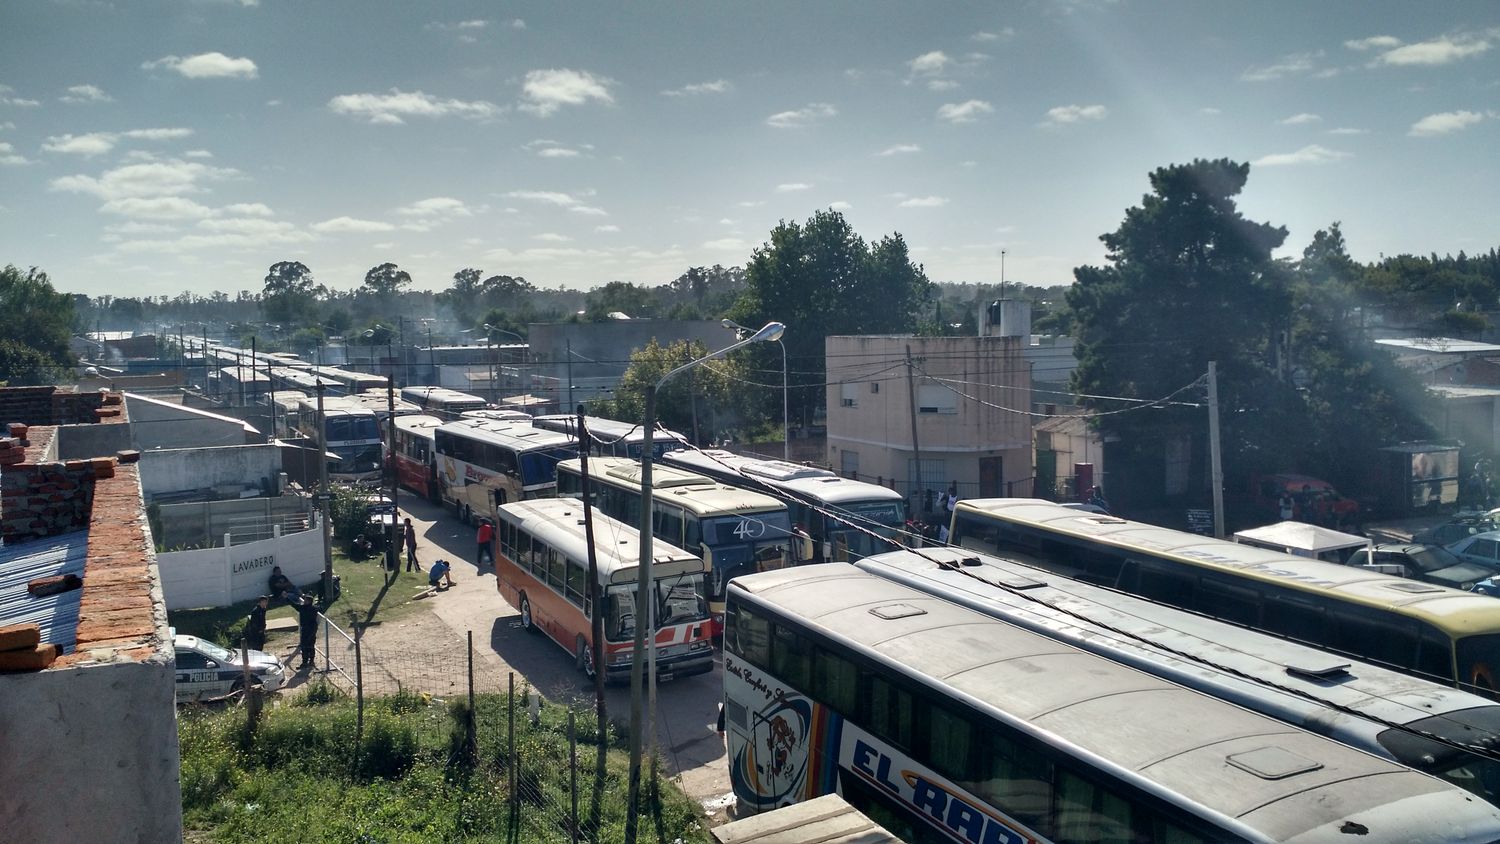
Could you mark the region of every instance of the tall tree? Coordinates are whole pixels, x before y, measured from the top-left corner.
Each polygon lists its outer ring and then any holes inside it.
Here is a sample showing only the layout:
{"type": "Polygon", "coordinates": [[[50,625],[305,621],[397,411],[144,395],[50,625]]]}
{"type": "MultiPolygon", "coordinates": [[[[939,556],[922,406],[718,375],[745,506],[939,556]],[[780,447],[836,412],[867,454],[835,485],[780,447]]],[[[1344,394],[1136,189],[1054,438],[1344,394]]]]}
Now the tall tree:
{"type": "Polygon", "coordinates": [[[586,298],[586,316],[588,320],[599,321],[610,319],[612,313],[622,313],[632,318],[639,318],[656,316],[653,308],[651,291],[646,287],[622,281],[613,281],[589,292],[586,298]]]}
{"type": "Polygon", "coordinates": [[[32,267],[24,273],[12,264],[0,271],[0,380],[15,385],[49,383],[62,375],[72,364],[69,345],[74,316],[74,299],[68,294],[55,291],[46,273],[32,267]]]}
{"type": "Polygon", "coordinates": [[[290,327],[316,324],[316,304],[319,297],[326,294],[326,288],[315,281],[312,272],[306,265],[296,261],[283,261],[271,265],[265,278],[260,306],[266,320],[290,327]]]}
{"type": "Polygon", "coordinates": [[[384,303],[392,302],[397,295],[403,292],[413,282],[410,274],[399,268],[396,264],[387,262],[372,268],[365,275],[361,291],[372,295],[384,303]]]}
{"type": "MultiPolygon", "coordinates": [[[[751,377],[742,359],[736,355],[730,358],[713,361],[678,375],[664,385],[657,395],[657,417],[660,424],[689,436],[693,435],[695,419],[700,441],[718,440],[725,435],[749,431],[766,423],[766,418],[742,386],[751,377]]],[[[708,354],[710,350],[700,342],[679,340],[664,347],[653,338],[646,346],[635,352],[612,402],[590,402],[591,412],[624,421],[640,423],[643,419],[645,388],[656,383],[671,369],[708,354]]]]}
{"type": "MultiPolygon", "coordinates": [[[[729,313],[736,322],[754,328],[774,319],[788,325],[783,340],[787,349],[792,413],[807,424],[823,403],[825,374],[824,337],[841,334],[912,332],[916,329],[918,313],[933,288],[921,266],[911,263],[906,244],[899,234],[889,235],[870,247],[838,211],[818,211],[803,224],[783,221],[771,232],[769,241],[755,249],[745,271],[746,289],[729,313]]],[[[780,370],[779,350],[762,346],[753,353],[757,369],[767,373],[780,370]]]]}
{"type": "MultiPolygon", "coordinates": [[[[1243,471],[1248,460],[1272,460],[1282,446],[1295,440],[1302,417],[1291,388],[1276,378],[1273,369],[1278,333],[1286,328],[1290,306],[1287,272],[1270,258],[1288,234],[1284,228],[1245,219],[1234,202],[1248,180],[1250,166],[1223,159],[1163,167],[1150,174],[1151,191],[1137,207],[1129,208],[1119,229],[1102,236],[1110,265],[1078,267],[1067,299],[1077,330],[1075,389],[1085,395],[1159,400],[1202,377],[1210,360],[1218,363],[1226,472],[1243,471]]],[[[1207,425],[1202,409],[1172,406],[1103,415],[1097,422],[1106,433],[1115,435],[1142,494],[1161,495],[1167,439],[1188,435],[1198,440],[1207,425]]],[[[1120,411],[1121,403],[1091,398],[1085,401],[1095,411],[1120,411]]],[[[1193,450],[1193,465],[1202,468],[1203,448],[1193,450]]],[[[1182,398],[1200,400],[1204,393],[1197,389],[1182,398]]],[[[1125,477],[1117,460],[1115,477],[1125,477]]]]}

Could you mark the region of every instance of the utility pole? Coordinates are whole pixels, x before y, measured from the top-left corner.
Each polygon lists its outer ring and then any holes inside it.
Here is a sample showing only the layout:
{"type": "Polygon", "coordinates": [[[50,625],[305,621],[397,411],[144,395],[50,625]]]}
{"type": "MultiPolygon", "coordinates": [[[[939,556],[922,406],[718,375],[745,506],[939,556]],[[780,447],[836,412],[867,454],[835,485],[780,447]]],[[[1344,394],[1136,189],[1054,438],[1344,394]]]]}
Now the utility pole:
{"type": "MultiPolygon", "coordinates": [[[[565,371],[567,382],[568,410],[572,410],[576,408],[573,401],[573,386],[572,363],[571,340],[569,338],[565,340],[565,371]]],[[[580,434],[582,434],[582,414],[580,414],[580,434]]]]}
{"type": "MultiPolygon", "coordinates": [[[[604,724],[605,720],[603,626],[597,557],[594,539],[593,517],[591,504],[592,490],[588,459],[591,446],[591,438],[586,426],[583,412],[580,408],[577,412],[577,426],[579,442],[580,469],[588,568],[588,605],[590,609],[591,637],[590,655],[594,668],[593,674],[597,723],[604,724]]],[[[601,753],[605,745],[602,741],[600,745],[601,753]]]]}
{"type": "Polygon", "coordinates": [[[915,468],[912,484],[909,494],[913,496],[919,495],[923,492],[921,456],[918,435],[918,397],[916,392],[913,372],[914,366],[909,343],[905,348],[908,386],[910,394],[910,416],[915,468]]]}
{"type": "Polygon", "coordinates": [[[392,507],[392,521],[388,532],[387,555],[388,577],[393,579],[400,569],[399,550],[400,538],[403,532],[399,524],[398,485],[396,451],[394,393],[395,365],[393,359],[390,364],[387,388],[387,428],[388,446],[386,463],[390,474],[390,491],[392,507]]]}
{"type": "Polygon", "coordinates": [[[318,452],[319,480],[319,492],[318,496],[322,526],[324,563],[322,579],[323,596],[325,608],[333,599],[332,529],[330,515],[330,494],[328,476],[326,440],[326,419],[324,411],[324,400],[325,386],[321,378],[317,378],[315,385],[317,412],[318,436],[315,444],[318,452]]]}
{"type": "Polygon", "coordinates": [[[635,844],[637,836],[636,822],[638,818],[642,754],[643,664],[648,653],[654,657],[655,648],[654,619],[643,618],[649,608],[654,610],[654,602],[649,544],[643,540],[652,530],[652,509],[651,505],[653,428],[655,419],[656,385],[648,385],[645,390],[641,482],[642,489],[640,534],[642,553],[638,568],[634,628],[634,653],[631,670],[630,754],[625,844],[635,844]],[[652,635],[648,638],[648,627],[652,635]]]}
{"type": "Polygon", "coordinates": [[[1216,362],[1209,361],[1207,374],[1212,495],[1214,514],[1214,537],[1222,539],[1225,535],[1223,500],[1223,472],[1222,468],[1216,362]]]}

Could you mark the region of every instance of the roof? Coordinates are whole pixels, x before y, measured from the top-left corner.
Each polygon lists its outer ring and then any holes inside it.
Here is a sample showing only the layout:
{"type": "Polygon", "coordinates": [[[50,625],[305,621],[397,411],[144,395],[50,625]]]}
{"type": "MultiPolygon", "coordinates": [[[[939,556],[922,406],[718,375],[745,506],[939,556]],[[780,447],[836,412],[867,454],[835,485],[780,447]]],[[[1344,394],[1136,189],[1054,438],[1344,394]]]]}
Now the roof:
{"type": "Polygon", "coordinates": [[[732,822],[712,829],[711,833],[718,844],[900,844],[901,840],[850,805],[836,793],[824,796],[732,822]]]}
{"type": "Polygon", "coordinates": [[[35,623],[41,627],[41,642],[60,645],[64,654],[71,652],[75,645],[82,593],[82,588],[47,596],[33,597],[27,591],[27,584],[35,578],[71,574],[83,577],[86,562],[89,530],[78,530],[66,534],[9,545],[0,545],[0,625],[35,623]]]}
{"type": "MultiPolygon", "coordinates": [[[[653,497],[657,501],[674,503],[695,514],[786,511],[786,505],[779,499],[754,491],[721,483],[710,478],[679,468],[654,464],[652,477],[653,497]]],[[[639,490],[642,465],[634,459],[614,457],[591,457],[589,461],[592,479],[596,482],[628,486],[639,490]]],[[[559,471],[581,472],[581,459],[570,458],[559,462],[559,471]]]]}
{"type": "Polygon", "coordinates": [[[1346,548],[1363,547],[1370,542],[1365,537],[1341,532],[1315,525],[1294,521],[1285,521],[1275,524],[1236,532],[1233,537],[1248,539],[1272,545],[1309,551],[1316,553],[1346,548]]]}
{"type": "Polygon", "coordinates": [[[448,434],[495,444],[519,451],[550,448],[563,448],[575,446],[578,441],[574,437],[558,432],[535,428],[524,422],[467,418],[463,418],[443,424],[439,429],[448,434]]]}
{"type": "Polygon", "coordinates": [[[1452,398],[1492,398],[1500,395],[1500,388],[1494,387],[1482,387],[1462,385],[1451,385],[1440,384],[1436,385],[1427,385],[1427,389],[1437,394],[1452,398]]]}
{"type": "MultiPolygon", "coordinates": [[[[584,517],[582,502],[571,498],[530,499],[502,505],[495,510],[498,518],[518,525],[540,541],[576,559],[581,559],[585,556],[584,517]]],[[[603,582],[631,582],[640,560],[641,545],[638,531],[633,527],[594,510],[592,519],[598,571],[603,582]]],[[[668,543],[653,539],[651,546],[653,579],[703,571],[701,557],[668,543]]]]}
{"type": "Polygon", "coordinates": [[[1382,339],[1374,341],[1380,345],[1399,349],[1438,354],[1471,355],[1489,354],[1500,352],[1500,345],[1451,338],[1435,337],[1426,338],[1382,339]]]}

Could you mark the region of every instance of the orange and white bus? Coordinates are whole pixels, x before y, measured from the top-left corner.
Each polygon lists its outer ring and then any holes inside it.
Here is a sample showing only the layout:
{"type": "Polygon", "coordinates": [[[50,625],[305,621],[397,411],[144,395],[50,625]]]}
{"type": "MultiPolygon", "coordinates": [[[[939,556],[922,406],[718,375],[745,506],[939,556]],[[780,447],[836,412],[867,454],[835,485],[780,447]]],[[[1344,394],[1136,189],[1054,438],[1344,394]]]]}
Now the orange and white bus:
{"type": "Polygon", "coordinates": [[[395,460],[398,479],[401,485],[434,503],[439,502],[441,493],[437,469],[437,456],[434,439],[434,430],[446,423],[437,417],[423,414],[410,415],[397,415],[395,422],[395,460]]]}
{"type": "MultiPolygon", "coordinates": [[[[591,620],[595,611],[588,589],[588,551],[581,500],[556,498],[509,503],[496,507],[496,585],[502,598],[519,610],[523,629],[542,632],[574,656],[576,667],[592,676],[594,665],[591,620]]],[[[654,637],[658,678],[664,680],[713,670],[713,652],[702,559],[682,549],[658,541],[653,543],[652,587],[656,632],[654,637]]],[[[593,515],[599,590],[602,597],[603,656],[606,681],[629,676],[634,652],[640,536],[634,528],[596,511],[593,515]]]]}

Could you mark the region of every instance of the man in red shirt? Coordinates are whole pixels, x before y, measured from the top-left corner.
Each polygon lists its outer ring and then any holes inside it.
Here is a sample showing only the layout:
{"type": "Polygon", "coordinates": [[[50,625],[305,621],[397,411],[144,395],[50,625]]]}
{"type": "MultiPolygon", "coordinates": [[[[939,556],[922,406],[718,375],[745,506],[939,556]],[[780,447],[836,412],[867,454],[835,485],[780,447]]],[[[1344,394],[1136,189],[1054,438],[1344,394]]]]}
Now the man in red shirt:
{"type": "Polygon", "coordinates": [[[482,566],[487,556],[491,565],[495,564],[492,544],[494,537],[494,528],[488,520],[481,520],[476,539],[477,543],[477,553],[476,566],[482,566]]]}

